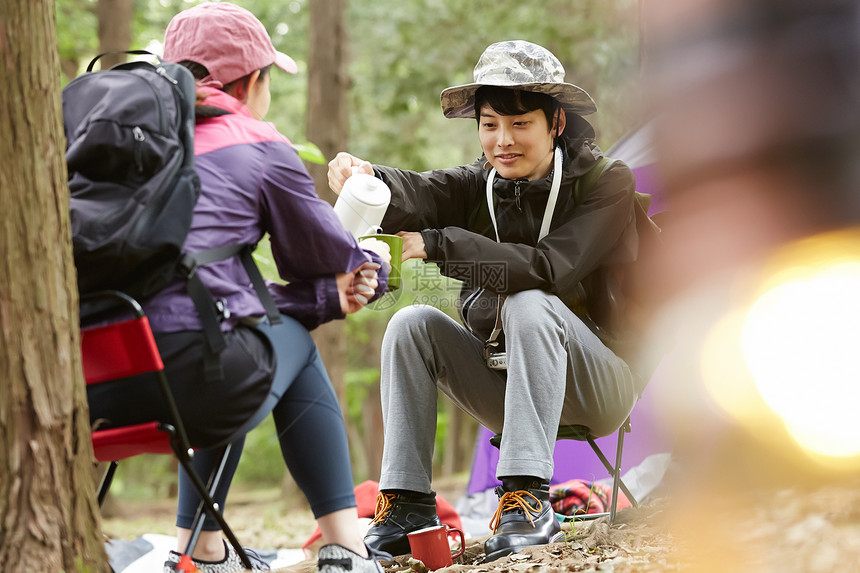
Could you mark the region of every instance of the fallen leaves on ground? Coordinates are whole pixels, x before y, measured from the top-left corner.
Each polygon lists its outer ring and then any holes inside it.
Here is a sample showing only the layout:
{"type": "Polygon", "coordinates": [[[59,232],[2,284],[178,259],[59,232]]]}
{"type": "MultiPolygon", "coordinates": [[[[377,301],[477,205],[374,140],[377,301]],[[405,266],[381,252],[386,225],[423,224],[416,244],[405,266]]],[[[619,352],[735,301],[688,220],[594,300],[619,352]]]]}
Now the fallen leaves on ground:
{"type": "MultiPolygon", "coordinates": [[[[700,499],[686,505],[669,496],[654,500],[637,509],[629,508],[619,512],[615,525],[609,527],[606,519],[565,524],[566,540],[555,544],[533,547],[490,563],[483,563],[483,544],[487,537],[467,539],[466,552],[450,567],[439,569],[439,573],[555,573],[582,572],[644,573],[681,571],[688,572],[825,573],[857,570],[860,563],[860,480],[837,485],[757,491],[739,491],[732,498],[700,499]],[[686,511],[697,516],[697,532],[678,526],[667,515],[686,511]]],[[[229,520],[243,544],[253,547],[274,548],[295,548],[313,531],[314,521],[306,509],[285,510],[282,504],[268,497],[231,505],[229,520]]],[[[410,567],[408,554],[384,564],[385,573],[423,573],[415,562],[410,567]]],[[[284,573],[307,573],[316,571],[316,561],[311,559],[280,570],[284,573]]],[[[174,506],[167,502],[159,522],[170,526],[174,506]]],[[[129,534],[129,539],[152,529],[147,525],[137,524],[129,534]]]]}

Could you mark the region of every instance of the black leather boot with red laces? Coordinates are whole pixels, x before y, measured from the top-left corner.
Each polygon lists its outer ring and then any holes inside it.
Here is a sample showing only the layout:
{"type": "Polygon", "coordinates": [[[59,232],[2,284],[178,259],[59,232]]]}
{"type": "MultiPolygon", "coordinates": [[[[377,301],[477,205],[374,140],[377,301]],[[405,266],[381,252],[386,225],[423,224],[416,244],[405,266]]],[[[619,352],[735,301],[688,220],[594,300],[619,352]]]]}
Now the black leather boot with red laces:
{"type": "Polygon", "coordinates": [[[496,492],[500,499],[498,508],[490,523],[493,534],[485,543],[485,563],[519,551],[528,546],[548,544],[563,540],[564,536],[549,500],[549,483],[533,476],[502,477],[502,486],[496,487],[496,492]]]}

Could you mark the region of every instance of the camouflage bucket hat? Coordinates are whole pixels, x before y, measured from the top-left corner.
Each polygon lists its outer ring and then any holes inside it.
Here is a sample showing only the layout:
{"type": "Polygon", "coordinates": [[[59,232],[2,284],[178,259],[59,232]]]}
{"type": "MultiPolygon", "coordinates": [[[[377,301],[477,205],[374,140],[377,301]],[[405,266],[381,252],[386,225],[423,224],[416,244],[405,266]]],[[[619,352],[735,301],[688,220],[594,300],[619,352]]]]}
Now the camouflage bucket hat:
{"type": "Polygon", "coordinates": [[[481,56],[474,70],[474,83],[446,88],[441,94],[441,103],[444,116],[450,118],[474,118],[475,91],[482,86],[497,86],[547,94],[559,101],[566,112],[578,115],[587,115],[595,112],[598,108],[590,95],[583,89],[564,81],[565,72],[563,66],[553,54],[541,46],[521,40],[514,40],[496,43],[489,46],[481,56]]]}

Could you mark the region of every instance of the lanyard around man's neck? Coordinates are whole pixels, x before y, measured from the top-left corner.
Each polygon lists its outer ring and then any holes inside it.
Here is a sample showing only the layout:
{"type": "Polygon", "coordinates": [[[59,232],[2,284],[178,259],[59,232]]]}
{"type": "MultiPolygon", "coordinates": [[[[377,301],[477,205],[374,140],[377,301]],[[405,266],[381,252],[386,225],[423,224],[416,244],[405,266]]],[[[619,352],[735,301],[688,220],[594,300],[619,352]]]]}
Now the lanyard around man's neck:
{"type": "MultiPolygon", "coordinates": [[[[562,175],[562,165],[563,159],[560,147],[556,147],[554,151],[554,163],[553,176],[551,187],[544,214],[538,239],[538,242],[548,234],[559,193],[562,175]]],[[[488,176],[486,187],[486,191],[488,207],[497,242],[501,242],[499,236],[493,200],[493,186],[496,173],[496,169],[492,168],[488,176]]]]}
{"type": "MultiPolygon", "coordinates": [[[[562,163],[563,159],[561,149],[557,146],[554,151],[554,168],[550,192],[544,214],[539,235],[538,242],[548,234],[559,193],[562,175],[562,163]]],[[[496,237],[496,241],[501,243],[494,210],[493,195],[493,185],[497,169],[492,168],[488,176],[486,189],[488,208],[496,237]]],[[[501,317],[502,296],[498,294],[496,320],[493,330],[489,338],[485,343],[485,354],[489,353],[489,348],[497,346],[496,340],[501,333],[503,328],[501,317]]]]}

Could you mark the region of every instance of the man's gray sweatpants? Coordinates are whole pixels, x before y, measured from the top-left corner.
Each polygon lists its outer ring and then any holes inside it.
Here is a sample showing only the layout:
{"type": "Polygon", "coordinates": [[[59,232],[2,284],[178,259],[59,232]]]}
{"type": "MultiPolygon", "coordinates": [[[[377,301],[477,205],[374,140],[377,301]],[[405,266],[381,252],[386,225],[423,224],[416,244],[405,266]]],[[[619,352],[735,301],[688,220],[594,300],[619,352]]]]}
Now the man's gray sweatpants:
{"type": "Polygon", "coordinates": [[[553,453],[558,424],[583,424],[598,436],[612,434],[625,420],[639,396],[637,384],[626,363],[609,350],[556,296],[535,289],[507,296],[502,311],[507,353],[507,372],[488,369],[483,358],[483,343],[436,307],[414,306],[399,310],[390,321],[383,340],[381,361],[381,395],[385,437],[380,488],[431,492],[432,462],[437,414],[437,387],[460,407],[493,432],[503,431],[497,477],[523,475],[549,480],[553,472],[553,453]]]}

